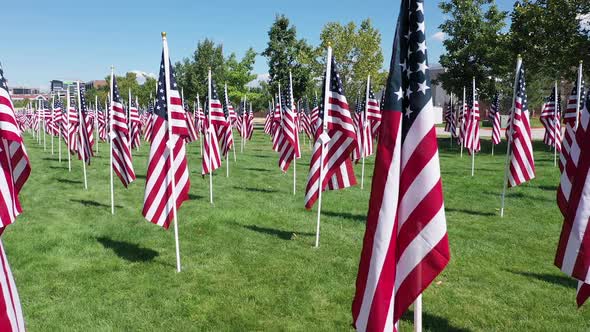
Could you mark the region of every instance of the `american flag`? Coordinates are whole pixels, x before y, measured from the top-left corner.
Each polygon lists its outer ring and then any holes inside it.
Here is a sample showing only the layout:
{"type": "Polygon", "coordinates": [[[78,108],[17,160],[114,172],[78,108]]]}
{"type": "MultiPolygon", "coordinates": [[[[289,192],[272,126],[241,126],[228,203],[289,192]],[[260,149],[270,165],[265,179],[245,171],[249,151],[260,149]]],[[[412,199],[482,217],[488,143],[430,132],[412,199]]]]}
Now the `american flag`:
{"type": "Polygon", "coordinates": [[[243,117],[244,117],[243,132],[244,130],[244,138],[247,140],[251,140],[253,134],[254,128],[254,115],[252,109],[252,103],[250,103],[250,107],[248,110],[245,106],[243,117]]]}
{"type": "MultiPolygon", "coordinates": [[[[264,126],[264,130],[265,134],[270,135],[271,135],[272,121],[272,116],[273,116],[272,112],[272,107],[271,106],[268,111],[265,118],[264,126]]],[[[272,104],[270,105],[272,106],[272,104]]]]}
{"type": "Polygon", "coordinates": [[[458,141],[460,144],[464,144],[465,140],[466,127],[467,105],[465,98],[460,105],[459,110],[458,120],[459,132],[458,141]]]}
{"type": "Polygon", "coordinates": [[[81,120],[78,125],[83,124],[79,129],[80,132],[78,136],[79,137],[78,146],[77,150],[79,159],[82,160],[88,164],[90,164],[91,158],[94,154],[92,148],[94,143],[93,134],[92,120],[88,116],[88,111],[85,96],[85,90],[84,85],[80,85],[78,82],[77,86],[77,90],[79,103],[78,107],[79,111],[78,115],[81,120]]]}
{"type": "Polygon", "coordinates": [[[199,136],[197,131],[195,127],[195,122],[193,114],[188,108],[188,106],[185,106],[185,110],[187,122],[188,136],[185,140],[188,143],[198,140],[199,136]]]}
{"type": "Polygon", "coordinates": [[[370,86],[369,96],[366,102],[367,104],[365,112],[364,110],[366,120],[364,121],[366,125],[370,124],[371,132],[371,139],[374,137],[378,137],[378,131],[381,121],[381,114],[380,105],[378,100],[375,96],[374,92],[370,86]]]}
{"type": "Polygon", "coordinates": [[[517,79],[516,94],[510,128],[512,136],[510,140],[510,146],[511,152],[510,157],[509,178],[509,186],[513,187],[530,180],[535,177],[535,169],[532,145],[532,138],[530,126],[528,105],[526,92],[525,71],[524,65],[519,61],[520,65],[517,70],[517,79]]]}
{"type": "MultiPolygon", "coordinates": [[[[221,107],[216,88],[212,79],[209,85],[211,99],[207,98],[204,114],[205,119],[203,125],[203,140],[204,146],[203,146],[202,169],[202,175],[208,174],[218,169],[221,165],[221,159],[217,134],[213,123],[209,105],[217,114],[221,108],[221,107]]],[[[218,114],[216,115],[218,124],[220,122],[218,114]]],[[[221,109],[221,113],[223,116],[223,112],[221,109]]],[[[222,121],[225,121],[224,116],[222,121]]]]}
{"type": "Polygon", "coordinates": [[[307,99],[305,99],[305,105],[302,109],[300,113],[301,119],[301,124],[303,131],[307,136],[310,140],[313,136],[314,132],[312,128],[312,123],[309,112],[309,103],[307,99]]]}
{"type": "Polygon", "coordinates": [[[63,104],[59,98],[56,98],[53,103],[53,123],[54,131],[53,135],[60,136],[63,134],[63,127],[64,123],[63,118],[63,104]]]}
{"type": "Polygon", "coordinates": [[[464,147],[468,149],[469,153],[473,153],[477,152],[481,150],[480,138],[479,133],[479,128],[480,114],[478,98],[477,91],[474,84],[473,87],[468,96],[468,100],[467,111],[465,117],[465,128],[464,147]]]}
{"type": "Polygon", "coordinates": [[[361,159],[361,155],[362,133],[362,127],[363,114],[359,95],[357,94],[355,101],[355,109],[353,114],[352,112],[353,125],[355,129],[356,135],[356,139],[357,143],[352,153],[352,160],[357,161],[361,159]]]}
{"type": "Polygon", "coordinates": [[[544,143],[555,148],[559,151],[561,150],[561,116],[560,97],[554,87],[551,94],[543,105],[542,111],[540,116],[540,120],[545,129],[544,139],[544,143]]]}
{"type": "Polygon", "coordinates": [[[300,158],[301,156],[297,123],[296,109],[293,101],[292,88],[290,85],[282,99],[282,117],[280,126],[276,134],[277,137],[277,151],[279,154],[279,168],[285,173],[288,169],[291,162],[296,158],[300,158]]]}
{"type": "Polygon", "coordinates": [[[111,115],[112,145],[112,167],[124,186],[126,187],[136,179],[133,166],[129,140],[129,130],[125,113],[117,82],[115,75],[111,75],[112,87],[111,93],[112,99],[111,115]]]}
{"type": "MultiPolygon", "coordinates": [[[[567,172],[566,166],[572,162],[570,156],[572,144],[575,139],[575,131],[577,115],[577,108],[579,105],[583,105],[583,96],[585,95],[584,82],[583,80],[580,89],[580,98],[578,98],[578,85],[576,80],[576,82],[569,97],[565,112],[563,117],[564,119],[565,130],[563,139],[561,143],[562,144],[562,148],[560,152],[560,160],[559,165],[561,173],[567,172]]],[[[568,177],[574,176],[572,172],[568,177]]]]}
{"type": "Polygon", "coordinates": [[[137,148],[140,146],[141,126],[139,114],[137,98],[135,99],[130,98],[129,117],[129,139],[131,143],[131,148],[137,148]]]}
{"type": "Polygon", "coordinates": [[[589,235],[590,205],[589,200],[584,198],[590,194],[590,183],[587,178],[590,173],[590,139],[590,131],[588,127],[590,120],[590,98],[586,97],[583,109],[580,113],[579,125],[571,143],[571,162],[567,166],[567,174],[564,170],[561,176],[560,188],[558,192],[558,204],[564,217],[562,228],[555,259],[555,265],[568,275],[578,280],[578,284],[576,300],[578,307],[582,305],[590,295],[590,239],[589,235]]]}
{"type": "Polygon", "coordinates": [[[318,128],[319,109],[317,97],[315,95],[313,103],[313,107],[310,112],[310,118],[311,122],[312,132],[315,136],[315,134],[318,128]]]}
{"type": "MultiPolygon", "coordinates": [[[[70,101],[68,111],[68,140],[67,138],[68,144],[68,148],[73,155],[78,150],[79,122],[78,111],[77,113],[76,107],[75,96],[70,94],[70,101]]],[[[67,88],[70,89],[70,87],[67,88]]]]}
{"type": "MultiPolygon", "coordinates": [[[[0,196],[3,202],[0,206],[0,234],[5,230],[6,226],[15,222],[16,218],[22,211],[19,199],[20,191],[30,175],[31,168],[24,144],[21,131],[18,126],[14,109],[2,67],[0,66],[0,119],[0,165],[3,170],[0,174],[0,196]]],[[[0,258],[2,265],[0,272],[0,317],[0,331],[25,331],[24,321],[18,294],[3,247],[0,241],[0,258]]]]}
{"type": "Polygon", "coordinates": [[[450,260],[450,254],[446,226],[442,186],[432,100],[432,94],[425,42],[424,2],[420,0],[402,1],[394,42],[380,134],[363,246],[360,260],[352,311],[354,325],[358,331],[394,331],[402,315],[416,299],[444,269],[450,260]]]}
{"type": "Polygon", "coordinates": [[[501,127],[499,107],[499,95],[500,94],[496,93],[492,102],[491,107],[489,113],[489,119],[492,123],[492,142],[495,146],[501,142],[501,127]]]}
{"type": "Polygon", "coordinates": [[[448,102],[445,114],[445,130],[446,132],[450,132],[451,136],[451,137],[455,138],[457,136],[456,129],[455,109],[454,104],[450,101],[448,102]]]}
{"type": "Polygon", "coordinates": [[[147,170],[144,203],[142,214],[148,221],[168,229],[170,222],[173,218],[176,211],[188,197],[190,186],[189,174],[186,155],[184,138],[189,135],[186,125],[186,116],[182,105],[182,101],[168,54],[167,39],[163,37],[163,48],[157,89],[156,102],[153,119],[153,131],[147,170]]]}
{"type": "Polygon", "coordinates": [[[144,140],[151,143],[152,139],[153,128],[154,112],[154,102],[150,101],[148,105],[146,120],[144,128],[144,140]]]}
{"type": "Polygon", "coordinates": [[[224,94],[223,114],[224,118],[224,123],[217,126],[218,136],[221,146],[221,151],[223,156],[225,157],[233,147],[234,141],[233,136],[232,123],[235,123],[237,121],[232,121],[231,114],[233,112],[236,119],[235,111],[233,110],[233,106],[231,105],[227,91],[227,85],[225,85],[224,94]]]}
{"type": "Polygon", "coordinates": [[[107,121],[105,111],[99,104],[97,107],[98,108],[97,113],[98,127],[98,131],[99,139],[103,142],[107,140],[107,134],[108,130],[107,125],[107,121]]]}
{"type": "Polygon", "coordinates": [[[323,87],[328,86],[328,96],[322,95],[322,101],[319,107],[318,120],[315,141],[312,152],[307,182],[305,198],[305,208],[311,209],[318,197],[319,191],[341,189],[356,185],[356,180],[352,166],[351,155],[357,143],[355,130],[347,101],[344,93],[341,79],[337,69],[334,57],[329,60],[331,67],[330,71],[326,73],[328,80],[324,77],[323,87]],[[327,103],[328,110],[323,109],[327,103]]]}
{"type": "Polygon", "coordinates": [[[201,106],[199,97],[197,94],[195,109],[195,128],[198,132],[202,133],[203,131],[205,120],[205,115],[201,106]]]}

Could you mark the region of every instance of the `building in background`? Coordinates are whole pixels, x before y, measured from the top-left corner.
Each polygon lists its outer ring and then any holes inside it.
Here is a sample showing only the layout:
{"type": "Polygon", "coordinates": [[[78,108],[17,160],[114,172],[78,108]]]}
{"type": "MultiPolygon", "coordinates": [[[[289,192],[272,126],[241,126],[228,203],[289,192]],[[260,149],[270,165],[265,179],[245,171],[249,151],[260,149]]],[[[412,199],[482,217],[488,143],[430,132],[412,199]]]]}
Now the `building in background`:
{"type": "Polygon", "coordinates": [[[86,82],[85,85],[86,89],[96,89],[102,87],[106,87],[107,85],[107,84],[106,80],[91,80],[93,81],[86,82]]]}

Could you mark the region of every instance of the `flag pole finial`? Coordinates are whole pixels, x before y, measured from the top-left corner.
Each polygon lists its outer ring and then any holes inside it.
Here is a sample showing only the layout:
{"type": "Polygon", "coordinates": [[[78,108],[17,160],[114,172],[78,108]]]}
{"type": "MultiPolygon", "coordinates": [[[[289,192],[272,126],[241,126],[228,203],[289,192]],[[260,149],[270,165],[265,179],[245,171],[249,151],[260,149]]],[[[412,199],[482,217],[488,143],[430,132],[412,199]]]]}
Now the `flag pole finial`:
{"type": "Polygon", "coordinates": [[[162,38],[166,38],[166,34],[167,36],[166,32],[161,32],[161,34],[162,38]]]}

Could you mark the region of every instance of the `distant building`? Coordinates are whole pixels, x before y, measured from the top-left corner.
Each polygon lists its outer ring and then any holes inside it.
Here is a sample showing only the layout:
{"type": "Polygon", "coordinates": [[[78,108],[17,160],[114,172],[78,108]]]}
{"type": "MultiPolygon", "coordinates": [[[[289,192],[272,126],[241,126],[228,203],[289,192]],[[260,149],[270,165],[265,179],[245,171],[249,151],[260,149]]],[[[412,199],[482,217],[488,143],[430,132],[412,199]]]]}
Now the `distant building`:
{"type": "Polygon", "coordinates": [[[91,80],[93,81],[86,82],[85,85],[86,89],[94,89],[99,88],[105,86],[107,86],[107,84],[106,80],[91,80]]]}

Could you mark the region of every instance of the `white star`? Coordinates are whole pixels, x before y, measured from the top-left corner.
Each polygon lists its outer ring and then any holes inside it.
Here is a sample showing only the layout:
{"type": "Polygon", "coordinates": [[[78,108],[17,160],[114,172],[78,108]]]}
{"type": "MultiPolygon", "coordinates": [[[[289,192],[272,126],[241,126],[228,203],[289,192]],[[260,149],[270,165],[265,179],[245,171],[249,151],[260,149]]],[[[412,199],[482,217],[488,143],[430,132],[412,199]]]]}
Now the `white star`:
{"type": "Polygon", "coordinates": [[[414,72],[412,70],[408,68],[407,72],[406,70],[407,78],[410,79],[410,75],[414,72]]]}
{"type": "Polygon", "coordinates": [[[406,66],[405,60],[404,62],[400,63],[401,68],[402,66],[402,71],[405,71],[407,67],[406,66]]]}
{"type": "Polygon", "coordinates": [[[427,48],[426,45],[425,41],[417,43],[418,47],[418,48],[416,52],[420,52],[420,51],[424,54],[427,48]]]}
{"type": "Polygon", "coordinates": [[[422,82],[424,83],[418,83],[419,87],[418,91],[424,92],[422,93],[424,94],[427,92],[425,91],[431,88],[429,86],[428,88],[426,81],[422,82]]]}
{"type": "Polygon", "coordinates": [[[404,35],[405,38],[409,40],[411,32],[409,31],[411,30],[408,30],[406,35],[404,35]]]}
{"type": "Polygon", "coordinates": [[[426,64],[426,61],[425,61],[421,63],[418,63],[418,70],[416,71],[420,71],[424,73],[425,75],[425,71],[429,68],[426,64]]]}
{"type": "Polygon", "coordinates": [[[423,3],[419,2],[418,1],[417,6],[416,12],[422,11],[420,12],[424,13],[423,7],[423,3]]]}
{"type": "Polygon", "coordinates": [[[413,113],[413,111],[411,111],[411,110],[409,106],[407,107],[406,108],[405,115],[409,118],[412,112],[413,113]]]}
{"type": "Polygon", "coordinates": [[[421,33],[425,33],[425,23],[423,22],[418,22],[417,25],[418,23],[418,27],[416,31],[416,32],[421,31],[423,32],[421,33]]]}
{"type": "Polygon", "coordinates": [[[406,96],[408,99],[413,92],[409,86],[408,89],[406,91],[406,96]]]}
{"type": "Polygon", "coordinates": [[[397,96],[398,100],[402,99],[403,97],[403,92],[401,86],[400,86],[398,91],[394,92],[397,96]]]}

